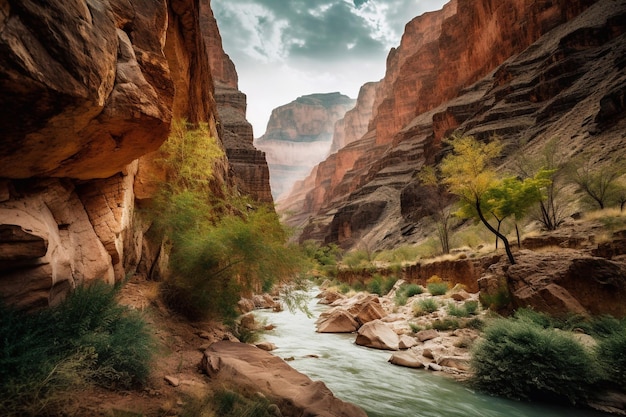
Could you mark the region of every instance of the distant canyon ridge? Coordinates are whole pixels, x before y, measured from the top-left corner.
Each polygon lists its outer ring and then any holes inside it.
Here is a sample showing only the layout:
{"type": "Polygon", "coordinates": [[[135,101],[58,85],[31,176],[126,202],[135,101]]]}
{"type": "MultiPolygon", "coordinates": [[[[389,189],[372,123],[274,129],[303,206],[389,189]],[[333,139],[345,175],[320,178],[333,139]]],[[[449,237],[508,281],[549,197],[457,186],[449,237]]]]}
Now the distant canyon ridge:
{"type": "Polygon", "coordinates": [[[332,146],[336,122],[344,117],[345,113],[354,107],[355,100],[339,93],[327,93],[313,94],[299,97],[294,101],[273,110],[270,117],[265,134],[261,137],[255,140],[255,145],[265,153],[270,172],[270,183],[273,195],[275,199],[288,192],[296,181],[305,178],[314,166],[323,161],[328,155],[332,146]]]}

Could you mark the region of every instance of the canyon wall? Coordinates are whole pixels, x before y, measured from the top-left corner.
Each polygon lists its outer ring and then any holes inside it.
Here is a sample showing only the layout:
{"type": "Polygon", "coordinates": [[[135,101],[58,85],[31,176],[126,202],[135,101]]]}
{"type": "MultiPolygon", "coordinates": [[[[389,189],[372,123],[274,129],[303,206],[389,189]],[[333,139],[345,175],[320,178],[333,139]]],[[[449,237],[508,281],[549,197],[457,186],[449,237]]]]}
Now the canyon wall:
{"type": "Polygon", "coordinates": [[[332,143],[335,123],[343,117],[349,109],[353,108],[355,101],[335,91],[334,93],[316,94],[302,96],[290,103],[277,108],[272,111],[265,134],[256,140],[256,146],[266,153],[271,175],[271,186],[273,194],[277,197],[291,189],[295,181],[302,179],[308,174],[313,166],[321,161],[327,156],[332,143]]]}
{"type": "MultiPolygon", "coordinates": [[[[4,110],[0,115],[0,292],[2,298],[25,308],[37,308],[54,304],[76,285],[96,279],[115,282],[135,273],[154,274],[165,260],[160,257],[160,240],[149,240],[149,226],[135,210],[153,191],[155,172],[151,155],[167,137],[172,119],[184,118],[193,123],[206,122],[214,137],[222,137],[212,75],[213,67],[220,68],[218,80],[236,85],[236,72],[223,53],[210,54],[222,48],[215,23],[201,29],[200,22],[211,20],[194,0],[151,1],[134,4],[121,0],[103,2],[79,0],[64,1],[0,0],[0,104],[4,110]]],[[[215,181],[222,184],[236,182],[225,159],[217,169],[215,181]]]]}
{"type": "Polygon", "coordinates": [[[372,117],[366,134],[341,149],[315,168],[316,177],[301,200],[305,212],[286,221],[303,228],[302,239],[315,238],[350,246],[362,243],[373,249],[417,241],[422,238],[409,215],[421,205],[415,190],[415,175],[425,163],[434,163],[440,150],[442,138],[456,131],[484,138],[497,133],[505,142],[508,153],[519,143],[528,143],[527,152],[531,154],[553,137],[558,137],[568,155],[583,151],[597,151],[598,160],[613,160],[623,154],[620,132],[624,122],[624,76],[623,67],[625,2],[612,0],[537,2],[526,0],[509,2],[453,0],[440,11],[425,14],[408,23],[400,46],[389,53],[386,75],[377,91],[372,117]]]}

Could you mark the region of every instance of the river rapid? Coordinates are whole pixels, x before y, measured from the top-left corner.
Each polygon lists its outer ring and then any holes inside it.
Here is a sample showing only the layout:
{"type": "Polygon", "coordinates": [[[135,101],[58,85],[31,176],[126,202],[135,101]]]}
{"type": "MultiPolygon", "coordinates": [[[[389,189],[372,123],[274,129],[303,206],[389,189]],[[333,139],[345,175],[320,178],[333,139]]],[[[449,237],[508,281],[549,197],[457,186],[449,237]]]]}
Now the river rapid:
{"type": "MultiPolygon", "coordinates": [[[[286,310],[278,313],[265,310],[254,311],[258,321],[276,325],[275,329],[264,333],[261,339],[274,343],[278,347],[272,353],[284,359],[294,368],[315,380],[323,381],[337,397],[360,406],[366,411],[369,417],[583,417],[599,417],[608,415],[591,411],[529,403],[516,402],[484,395],[475,392],[458,382],[422,369],[412,369],[393,365],[387,362],[392,352],[362,347],[354,343],[356,336],[352,334],[321,334],[315,332],[315,319],[329,307],[316,304],[318,299],[311,298],[309,308],[313,316],[309,317],[303,312],[286,310]]],[[[314,296],[316,290],[309,293],[314,296]]]]}

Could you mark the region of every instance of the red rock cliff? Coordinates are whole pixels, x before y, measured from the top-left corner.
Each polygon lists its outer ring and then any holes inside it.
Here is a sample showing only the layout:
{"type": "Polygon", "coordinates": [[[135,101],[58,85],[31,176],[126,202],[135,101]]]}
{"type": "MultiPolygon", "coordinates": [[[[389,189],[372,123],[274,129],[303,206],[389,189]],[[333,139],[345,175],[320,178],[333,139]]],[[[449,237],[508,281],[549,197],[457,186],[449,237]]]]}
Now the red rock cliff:
{"type": "MultiPolygon", "coordinates": [[[[200,26],[202,13],[197,2],[192,0],[160,0],[132,4],[124,0],[96,1],[74,0],[64,1],[0,0],[0,105],[3,109],[0,121],[0,295],[14,303],[29,308],[51,305],[71,287],[93,279],[118,280],[129,274],[157,269],[158,245],[144,238],[145,227],[135,212],[136,199],[149,196],[149,162],[143,156],[157,149],[167,136],[172,118],[185,118],[192,122],[207,122],[213,135],[218,135],[217,112],[210,60],[200,26]]],[[[217,179],[225,182],[228,170],[225,164],[217,179]]],[[[215,28],[204,39],[216,39],[215,28]]],[[[229,73],[225,64],[220,75],[229,73]]]]}
{"type": "MultiPolygon", "coordinates": [[[[577,1],[537,2],[528,0],[510,2],[452,0],[441,12],[428,13],[415,19],[408,24],[400,46],[389,54],[387,72],[376,97],[374,115],[369,125],[369,132],[360,139],[343,148],[317,167],[315,186],[304,198],[304,209],[311,218],[304,234],[349,244],[386,219],[395,219],[369,236],[378,245],[392,245],[391,236],[406,234],[408,229],[392,231],[404,227],[402,218],[410,193],[400,194],[423,164],[433,160],[442,137],[457,128],[479,135],[498,133],[506,140],[535,140],[541,144],[547,131],[562,135],[565,130],[557,133],[557,121],[561,116],[558,126],[568,125],[568,134],[581,138],[590,127],[574,123],[569,111],[570,96],[589,97],[588,106],[576,113],[595,121],[597,108],[608,108],[604,101],[620,102],[620,63],[605,62],[605,68],[592,68],[583,65],[585,58],[574,55],[594,43],[597,51],[620,36],[619,22],[623,6],[622,2],[581,0],[577,1]],[[603,73],[608,82],[602,92],[588,84],[572,91],[572,80],[579,80],[584,70],[592,74],[603,73]],[[542,51],[533,61],[507,65],[524,51],[542,51]],[[518,66],[526,70],[526,83],[535,83],[537,87],[526,95],[520,91],[523,81],[518,66]],[[594,31],[610,33],[592,40],[594,31]]],[[[614,114],[623,114],[623,105],[616,105],[614,114]]],[[[605,140],[613,144],[615,136],[611,133],[605,140]]],[[[604,79],[589,75],[581,79],[604,79]]],[[[618,43],[610,43],[616,49],[618,43]]]]}

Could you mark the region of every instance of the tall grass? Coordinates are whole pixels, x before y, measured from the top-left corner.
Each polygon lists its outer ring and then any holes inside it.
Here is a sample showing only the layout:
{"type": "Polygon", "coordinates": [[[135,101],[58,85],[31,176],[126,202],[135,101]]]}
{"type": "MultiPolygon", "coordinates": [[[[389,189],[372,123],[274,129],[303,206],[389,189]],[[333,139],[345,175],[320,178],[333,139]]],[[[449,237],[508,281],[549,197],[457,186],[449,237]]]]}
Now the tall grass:
{"type": "Polygon", "coordinates": [[[156,345],[149,327],[138,313],[116,303],[117,288],[98,282],[90,286],[77,288],[64,302],[55,308],[34,314],[28,314],[7,306],[0,306],[0,339],[4,345],[0,352],[0,416],[54,415],[67,400],[66,390],[92,383],[106,387],[127,389],[140,387],[147,381],[156,345]]]}

